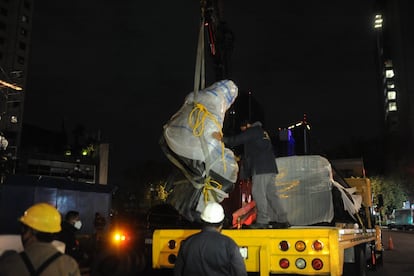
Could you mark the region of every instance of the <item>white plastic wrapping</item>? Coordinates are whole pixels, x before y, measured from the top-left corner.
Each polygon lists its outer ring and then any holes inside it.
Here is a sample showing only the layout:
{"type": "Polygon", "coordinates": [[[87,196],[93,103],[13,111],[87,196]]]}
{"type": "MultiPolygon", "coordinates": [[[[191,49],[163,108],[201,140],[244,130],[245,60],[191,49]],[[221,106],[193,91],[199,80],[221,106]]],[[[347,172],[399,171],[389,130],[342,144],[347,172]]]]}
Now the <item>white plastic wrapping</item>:
{"type": "MultiPolygon", "coordinates": [[[[205,162],[210,169],[228,181],[235,183],[237,179],[238,169],[238,165],[235,159],[233,151],[227,148],[222,148],[222,143],[212,137],[212,133],[221,131],[226,111],[234,101],[238,94],[238,89],[232,80],[222,80],[204,89],[197,92],[197,99],[194,99],[195,92],[188,94],[182,107],[171,118],[168,123],[164,125],[164,131],[163,135],[168,146],[175,154],[190,159],[205,162]],[[203,125],[203,130],[200,137],[193,134],[193,129],[189,124],[189,118],[195,106],[195,102],[200,104],[205,107],[207,111],[213,117],[207,117],[202,121],[203,125]]],[[[194,111],[192,118],[192,122],[194,123],[196,113],[194,111]]]]}
{"type": "Polygon", "coordinates": [[[357,191],[356,187],[349,188],[345,188],[337,182],[333,180],[333,185],[338,188],[338,189],[341,193],[341,197],[343,202],[344,211],[345,209],[355,220],[355,218],[354,214],[358,212],[362,205],[362,196],[356,193],[357,191]]]}
{"type": "Polygon", "coordinates": [[[330,223],[334,216],[334,210],[331,190],[333,181],[331,165],[328,160],[320,156],[312,155],[306,156],[293,156],[276,158],[276,162],[279,170],[276,180],[277,192],[282,204],[287,212],[288,220],[292,225],[309,225],[326,222],[330,223]]]}

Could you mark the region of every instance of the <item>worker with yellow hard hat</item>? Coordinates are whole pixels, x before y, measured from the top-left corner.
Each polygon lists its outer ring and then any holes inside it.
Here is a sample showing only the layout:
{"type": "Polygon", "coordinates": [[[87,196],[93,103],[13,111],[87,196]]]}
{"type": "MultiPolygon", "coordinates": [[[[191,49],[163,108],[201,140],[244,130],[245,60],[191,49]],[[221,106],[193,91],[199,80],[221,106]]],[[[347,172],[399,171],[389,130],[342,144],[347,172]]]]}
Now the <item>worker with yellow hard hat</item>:
{"type": "Polygon", "coordinates": [[[58,210],[53,206],[47,203],[36,203],[25,211],[23,215],[19,218],[22,226],[21,231],[21,238],[24,249],[21,253],[15,252],[0,257],[0,276],[19,275],[19,276],[34,275],[48,276],[63,275],[79,276],[80,272],[78,264],[73,258],[60,252],[52,243],[56,233],[61,230],[61,216],[58,210]]]}

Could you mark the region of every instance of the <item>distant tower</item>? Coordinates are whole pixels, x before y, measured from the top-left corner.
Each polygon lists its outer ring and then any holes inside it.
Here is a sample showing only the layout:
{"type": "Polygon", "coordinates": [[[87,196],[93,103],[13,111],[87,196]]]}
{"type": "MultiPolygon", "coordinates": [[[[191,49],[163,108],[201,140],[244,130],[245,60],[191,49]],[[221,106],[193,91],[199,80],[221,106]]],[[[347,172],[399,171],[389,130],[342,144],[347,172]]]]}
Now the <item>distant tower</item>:
{"type": "Polygon", "coordinates": [[[381,106],[383,107],[383,130],[385,146],[385,167],[386,171],[392,171],[397,168],[408,168],[414,165],[414,123],[414,80],[410,75],[414,70],[414,40],[412,34],[414,30],[413,28],[411,14],[413,4],[411,1],[387,0],[377,0],[373,17],[373,29],[375,32],[379,79],[379,89],[378,93],[382,100],[381,106]]]}
{"type": "Polygon", "coordinates": [[[32,26],[33,0],[14,0],[12,1],[1,1],[0,6],[0,131],[6,138],[8,142],[8,146],[5,152],[1,155],[6,158],[14,171],[18,153],[18,149],[20,144],[23,116],[23,110],[29,57],[30,41],[32,26]]]}

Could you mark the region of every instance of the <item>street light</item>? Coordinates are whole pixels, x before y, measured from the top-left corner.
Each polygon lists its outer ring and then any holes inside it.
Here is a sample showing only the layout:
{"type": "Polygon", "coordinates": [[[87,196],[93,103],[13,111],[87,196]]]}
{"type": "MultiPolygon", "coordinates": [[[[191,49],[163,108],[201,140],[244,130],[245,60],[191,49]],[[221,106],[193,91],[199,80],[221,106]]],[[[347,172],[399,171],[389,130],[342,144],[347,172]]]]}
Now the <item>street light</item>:
{"type": "Polygon", "coordinates": [[[0,80],[0,85],[4,85],[2,86],[6,87],[19,91],[23,90],[22,89],[21,87],[15,85],[2,80],[0,80]]]}

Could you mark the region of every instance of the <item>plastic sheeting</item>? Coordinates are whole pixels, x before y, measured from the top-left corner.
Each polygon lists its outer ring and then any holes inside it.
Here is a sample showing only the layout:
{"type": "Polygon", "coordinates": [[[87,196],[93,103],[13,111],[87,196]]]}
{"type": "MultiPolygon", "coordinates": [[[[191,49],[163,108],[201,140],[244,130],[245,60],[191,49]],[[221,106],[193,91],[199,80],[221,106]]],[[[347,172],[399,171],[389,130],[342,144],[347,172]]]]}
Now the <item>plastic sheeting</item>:
{"type": "MultiPolygon", "coordinates": [[[[196,100],[194,91],[188,94],[182,107],[171,118],[168,123],[164,125],[164,131],[163,135],[168,146],[176,155],[192,160],[204,162],[214,172],[230,182],[235,183],[237,179],[238,169],[238,165],[236,161],[232,150],[225,148],[223,153],[222,143],[212,137],[212,133],[221,131],[223,124],[225,113],[234,101],[238,94],[238,89],[232,80],[222,80],[202,90],[198,91],[196,100]],[[208,117],[203,121],[201,121],[203,129],[200,137],[194,135],[193,129],[189,124],[189,119],[195,107],[195,103],[201,103],[212,117],[208,117]]],[[[206,115],[205,111],[202,115],[206,115]]]]}
{"type": "Polygon", "coordinates": [[[174,179],[168,185],[167,191],[171,190],[166,201],[173,206],[187,219],[191,221],[199,221],[199,215],[207,201],[221,202],[228,197],[228,192],[232,191],[238,176],[238,165],[232,150],[225,147],[223,143],[213,138],[212,132],[221,132],[226,111],[233,103],[238,94],[238,89],[232,80],[222,80],[196,93],[192,92],[187,95],[182,106],[170,119],[164,126],[163,136],[160,140],[161,147],[168,158],[185,176],[186,181],[174,179]]]}
{"type": "Polygon", "coordinates": [[[293,225],[311,225],[325,222],[330,223],[334,216],[334,210],[331,190],[333,181],[331,166],[328,160],[320,156],[312,155],[306,156],[293,156],[276,158],[276,162],[279,170],[276,180],[277,194],[280,199],[282,204],[287,212],[289,222],[293,225]]]}
{"type": "Polygon", "coordinates": [[[348,188],[346,188],[339,184],[338,182],[334,181],[333,184],[341,193],[341,197],[343,204],[344,210],[348,212],[353,219],[356,219],[354,215],[354,214],[358,212],[362,205],[362,196],[358,194],[357,195],[357,191],[356,187],[348,188]]]}

